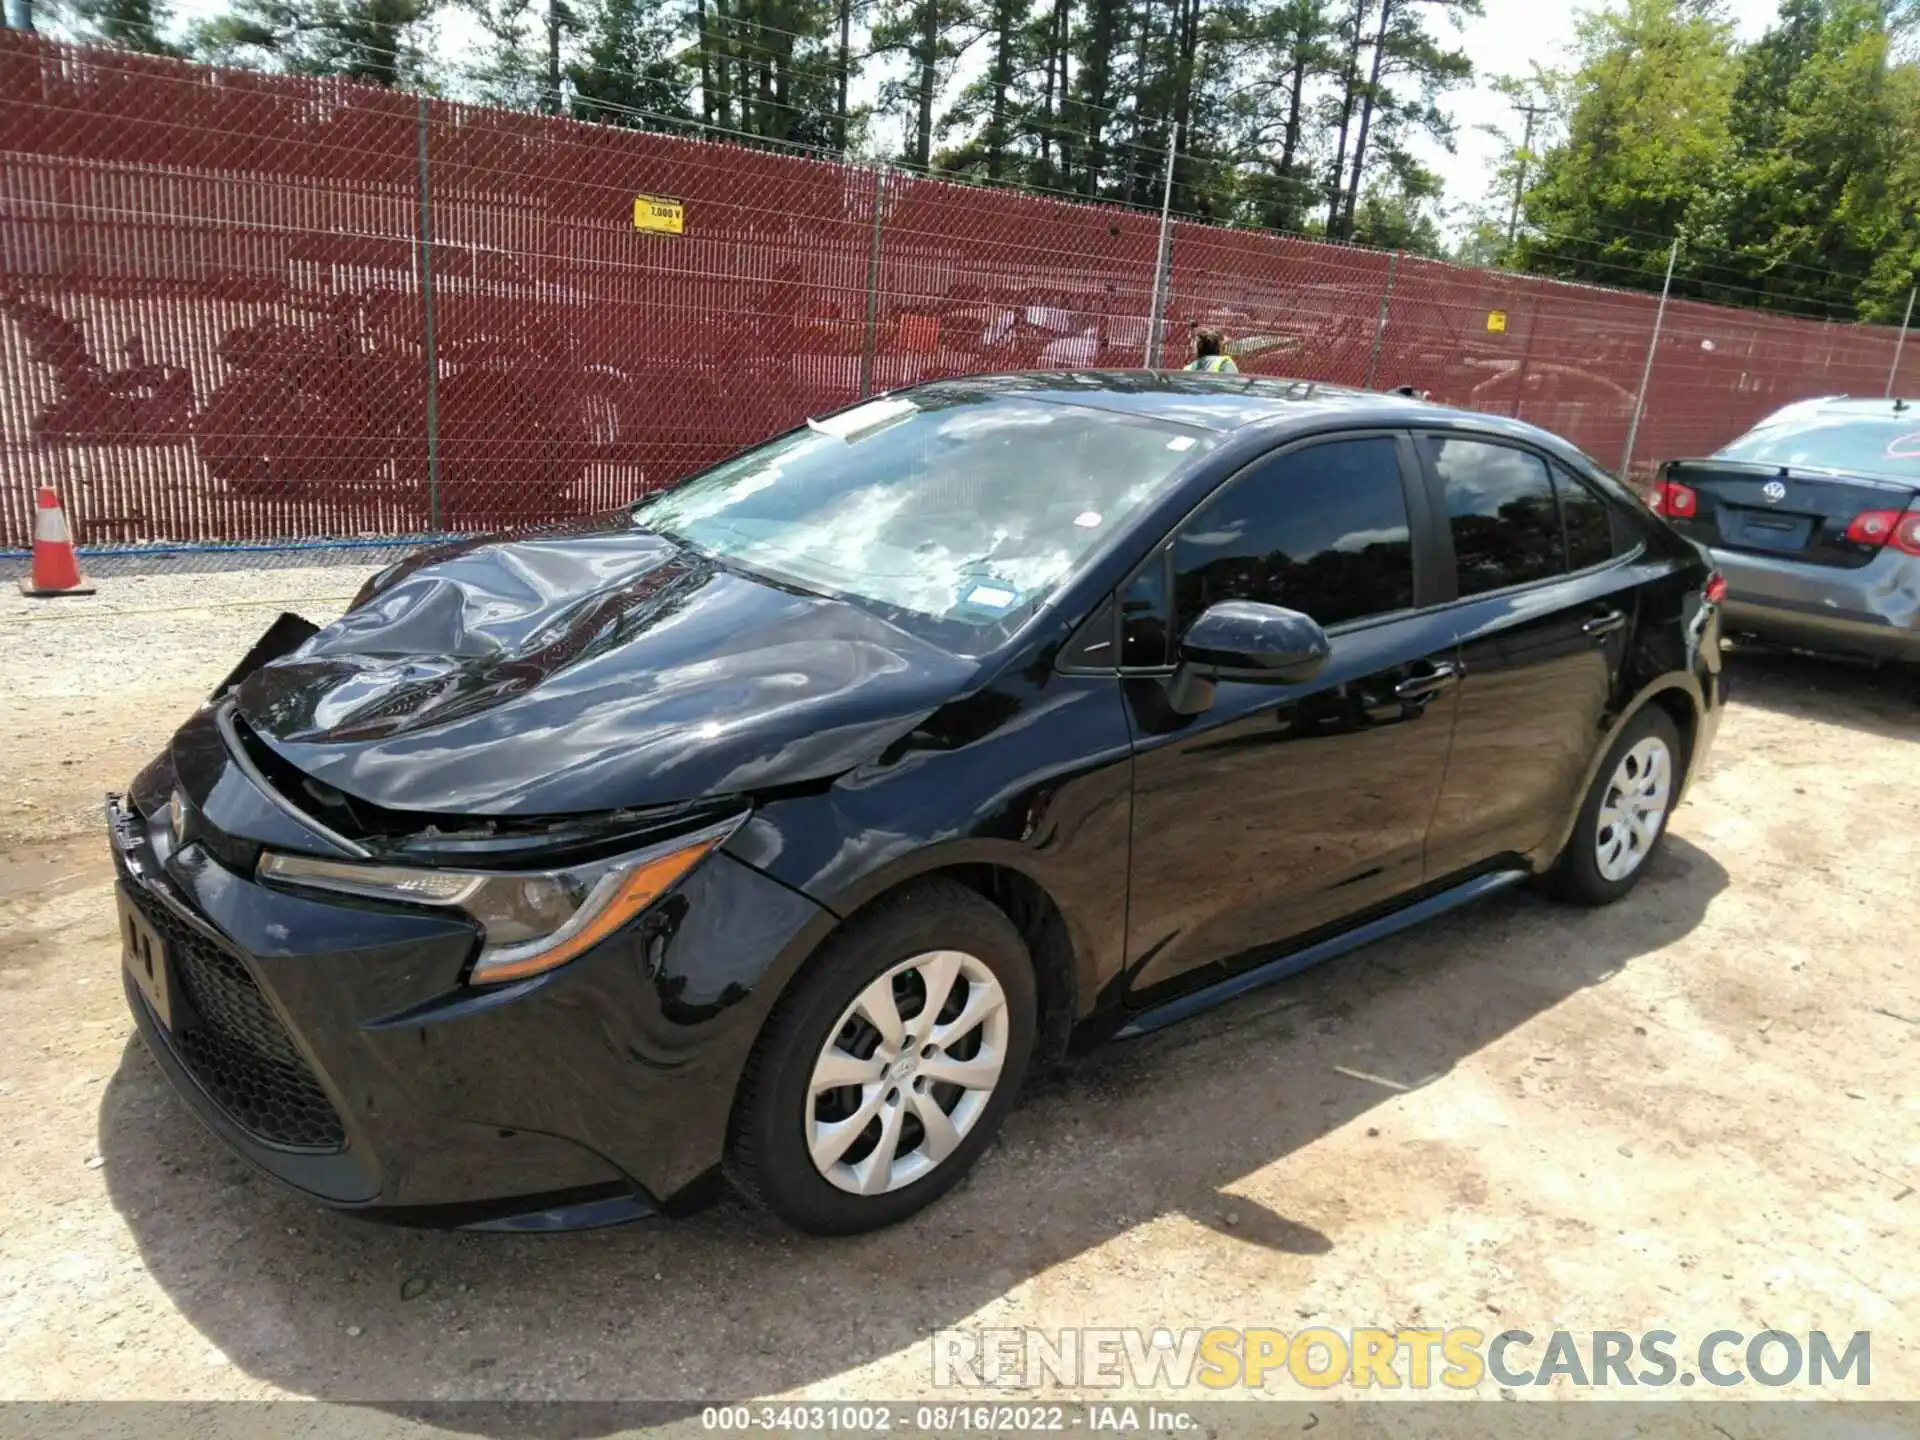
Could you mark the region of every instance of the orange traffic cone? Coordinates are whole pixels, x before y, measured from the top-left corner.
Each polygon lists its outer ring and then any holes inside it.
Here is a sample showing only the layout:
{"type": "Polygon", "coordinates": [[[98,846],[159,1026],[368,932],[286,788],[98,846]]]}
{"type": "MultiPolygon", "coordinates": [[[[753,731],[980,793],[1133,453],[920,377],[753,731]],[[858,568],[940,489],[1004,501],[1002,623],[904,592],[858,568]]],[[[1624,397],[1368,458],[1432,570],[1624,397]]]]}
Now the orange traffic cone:
{"type": "Polygon", "coordinates": [[[20,579],[19,586],[24,595],[37,598],[95,594],[95,588],[87,583],[80,570],[76,550],[62,507],[52,487],[43,485],[38,488],[35,532],[31,576],[20,579]]]}

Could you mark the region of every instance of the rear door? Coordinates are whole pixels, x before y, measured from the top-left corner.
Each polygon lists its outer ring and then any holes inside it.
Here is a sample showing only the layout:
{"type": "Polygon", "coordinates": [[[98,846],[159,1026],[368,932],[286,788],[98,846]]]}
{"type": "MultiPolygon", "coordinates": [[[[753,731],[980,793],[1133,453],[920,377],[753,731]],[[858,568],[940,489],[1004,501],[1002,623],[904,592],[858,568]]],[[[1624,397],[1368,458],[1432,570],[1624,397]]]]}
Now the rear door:
{"type": "Polygon", "coordinates": [[[1897,515],[1914,504],[1915,487],[1892,479],[1853,478],[1798,470],[1790,466],[1711,459],[1670,462],[1661,472],[1662,487],[1657,506],[1681,534],[1713,548],[1842,569],[1862,568],[1880,554],[1890,524],[1872,539],[1849,539],[1848,531],[1857,519],[1883,513],[1897,515]]]}
{"type": "Polygon", "coordinates": [[[1574,802],[1622,672],[1637,605],[1632,570],[1624,561],[1638,546],[1637,536],[1609,501],[1552,457],[1504,437],[1450,431],[1419,435],[1418,446],[1448,551],[1446,579],[1457,597],[1447,611],[1459,648],[1462,673],[1453,747],[1428,838],[1426,876],[1434,881],[1507,854],[1523,854],[1550,839],[1574,802]]]}
{"type": "Polygon", "coordinates": [[[1454,653],[1447,625],[1420,610],[1437,572],[1424,487],[1410,441],[1403,435],[1370,432],[1317,440],[1258,459],[1215,491],[1121,590],[1122,685],[1133,730],[1135,778],[1129,918],[1130,1001],[1141,1005],[1211,979],[1420,885],[1425,836],[1445,768],[1454,710],[1454,653]],[[1330,633],[1332,658],[1313,680],[1291,684],[1219,682],[1212,705],[1199,715],[1176,714],[1166,702],[1179,634],[1207,607],[1227,599],[1277,604],[1314,616],[1330,633]]]}

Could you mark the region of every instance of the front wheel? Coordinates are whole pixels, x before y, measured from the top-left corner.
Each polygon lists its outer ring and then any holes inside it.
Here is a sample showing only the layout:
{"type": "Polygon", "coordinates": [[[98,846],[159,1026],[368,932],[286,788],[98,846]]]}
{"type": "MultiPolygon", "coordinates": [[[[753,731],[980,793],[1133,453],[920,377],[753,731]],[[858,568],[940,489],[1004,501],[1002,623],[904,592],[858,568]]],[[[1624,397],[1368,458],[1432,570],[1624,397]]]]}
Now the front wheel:
{"type": "Polygon", "coordinates": [[[1674,721],[1658,706],[1648,705],[1622,729],[1599,768],[1566,846],[1548,876],[1548,887],[1557,897],[1586,905],[1603,905],[1623,897],[1637,882],[1649,857],[1665,837],[1666,825],[1679,788],[1681,747],[1674,721]]]}
{"type": "Polygon", "coordinates": [[[974,891],[952,882],[935,880],[902,892],[855,919],[833,939],[773,1014],[742,1079],[726,1170],[743,1194],[797,1229],[819,1234],[852,1234],[897,1222],[932,1202],[958,1182],[989,1143],[1019,1093],[1032,1049],[1036,1016],[1035,983],[1027,947],[1006,915],[974,891]]]}

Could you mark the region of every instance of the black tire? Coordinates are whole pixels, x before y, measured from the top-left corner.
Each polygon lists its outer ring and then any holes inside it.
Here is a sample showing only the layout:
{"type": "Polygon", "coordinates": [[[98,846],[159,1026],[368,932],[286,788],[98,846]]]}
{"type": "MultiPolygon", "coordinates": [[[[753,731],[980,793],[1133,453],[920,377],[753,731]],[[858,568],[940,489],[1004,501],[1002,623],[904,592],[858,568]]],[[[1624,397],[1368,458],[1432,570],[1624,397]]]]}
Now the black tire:
{"type": "MultiPolygon", "coordinates": [[[[727,1177],[746,1198],[798,1230],[821,1235],[852,1234],[896,1223],[935,1201],[962,1178],[983,1152],[1017,1099],[1030,1060],[1036,1028],[1037,998],[1031,959],[1020,933],[1004,913],[976,892],[950,880],[931,880],[902,890],[861,913],[829,940],[771,1014],[744,1072],[734,1114],[725,1166],[727,1177]],[[882,1194],[856,1195],[829,1181],[815,1164],[806,1142],[814,1067],[854,1000],[873,982],[912,957],[941,950],[961,951],[985,965],[1004,993],[1007,1028],[1005,1056],[998,1080],[956,1148],[920,1177],[882,1194]]],[[[922,1016],[903,1003],[899,1012],[908,1032],[922,1016]]],[[[900,1123],[919,1126],[917,1117],[900,1123]]]]}
{"type": "Polygon", "coordinates": [[[1562,853],[1546,876],[1546,889],[1557,899],[1588,906],[1608,905],[1628,894],[1645,872],[1648,862],[1664,841],[1684,772],[1685,757],[1675,722],[1660,706],[1648,704],[1623,727],[1600,764],[1562,853]],[[1665,745],[1670,769],[1668,796],[1654,839],[1646,846],[1639,862],[1626,875],[1612,879],[1602,873],[1599,821],[1624,755],[1647,739],[1656,739],[1665,745]]]}

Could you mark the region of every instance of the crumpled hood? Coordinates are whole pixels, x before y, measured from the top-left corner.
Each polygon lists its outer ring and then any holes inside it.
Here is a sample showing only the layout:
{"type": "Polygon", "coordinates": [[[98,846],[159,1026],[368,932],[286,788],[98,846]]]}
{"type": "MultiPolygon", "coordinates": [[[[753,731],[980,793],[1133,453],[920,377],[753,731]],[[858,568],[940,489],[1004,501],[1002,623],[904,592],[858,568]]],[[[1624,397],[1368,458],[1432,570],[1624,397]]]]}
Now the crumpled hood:
{"type": "Polygon", "coordinates": [[[964,688],[976,666],[915,638],[854,605],[756,582],[656,536],[635,532],[621,518],[523,539],[474,542],[396,568],[358,608],[246,678],[234,694],[242,717],[288,763],[347,794],[389,809],[460,815],[561,815],[672,803],[828,778],[871,758],[964,688]]]}

